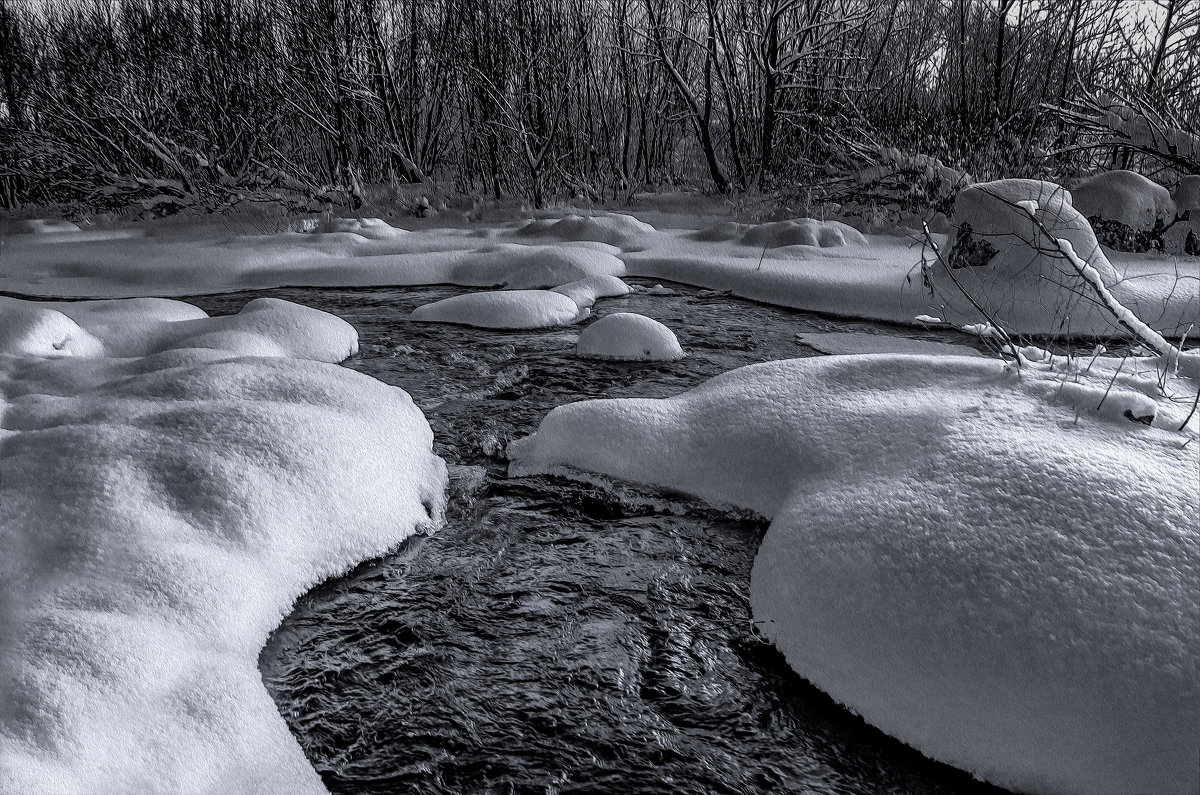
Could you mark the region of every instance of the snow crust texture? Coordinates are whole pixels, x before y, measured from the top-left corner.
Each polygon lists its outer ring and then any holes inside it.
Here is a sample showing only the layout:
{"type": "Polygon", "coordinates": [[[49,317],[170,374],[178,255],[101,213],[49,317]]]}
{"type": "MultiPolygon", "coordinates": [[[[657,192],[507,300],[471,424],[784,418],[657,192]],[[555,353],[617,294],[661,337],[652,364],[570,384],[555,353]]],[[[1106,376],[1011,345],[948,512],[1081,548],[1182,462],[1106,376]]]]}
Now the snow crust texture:
{"type": "Polygon", "coordinates": [[[1196,422],[1177,432],[1194,391],[1169,404],[1154,400],[1154,359],[1084,373],[1075,365],[1026,362],[1020,378],[996,361],[953,357],[862,355],[774,362],[731,371],[675,398],[587,401],[559,407],[546,416],[535,435],[509,445],[512,474],[582,470],[686,491],[716,503],[751,509],[773,519],[751,573],[752,606],[758,630],[779,647],[795,670],[873,724],[931,756],[1001,785],[1028,792],[1188,793],[1198,789],[1194,739],[1200,734],[1200,530],[1196,422]],[[1073,394],[1111,381],[1114,406],[1142,413],[1155,402],[1153,428],[1091,402],[1095,394],[1073,394]]]}
{"type": "Polygon", "coordinates": [[[671,361],[684,358],[684,353],[674,333],[667,327],[654,319],[635,313],[615,313],[599,319],[584,329],[577,344],[577,355],[583,358],[589,358],[634,361],[671,361]]]}
{"type": "Polygon", "coordinates": [[[321,314],[277,302],[249,306],[233,319],[197,317],[175,301],[61,305],[57,310],[7,302],[0,309],[0,620],[0,792],[321,792],[325,790],[263,687],[256,660],[268,635],[304,591],[440,521],[446,467],[433,453],[430,427],[404,391],[311,358],[331,360],[352,347],[321,314]],[[62,338],[69,344],[50,354],[40,342],[62,338]],[[270,358],[243,355],[268,349],[270,358]]]}

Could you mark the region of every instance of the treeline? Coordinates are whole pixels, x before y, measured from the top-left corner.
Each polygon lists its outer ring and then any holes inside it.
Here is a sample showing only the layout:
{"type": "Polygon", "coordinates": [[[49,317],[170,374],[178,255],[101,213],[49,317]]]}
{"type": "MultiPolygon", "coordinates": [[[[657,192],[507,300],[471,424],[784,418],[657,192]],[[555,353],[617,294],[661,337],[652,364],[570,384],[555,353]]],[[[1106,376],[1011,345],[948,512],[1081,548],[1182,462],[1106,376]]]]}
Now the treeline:
{"type": "Polygon", "coordinates": [[[1184,0],[475,0],[0,0],[0,204],[77,202],[96,207],[137,201],[163,212],[192,203],[218,208],[247,198],[291,196],[300,201],[357,204],[367,183],[437,181],[462,192],[525,197],[538,204],[566,195],[596,199],[671,184],[699,185],[720,192],[825,184],[889,158],[894,163],[910,155],[980,177],[1066,174],[1117,159],[1146,169],[1195,170],[1200,157],[1200,3],[1184,0]]]}

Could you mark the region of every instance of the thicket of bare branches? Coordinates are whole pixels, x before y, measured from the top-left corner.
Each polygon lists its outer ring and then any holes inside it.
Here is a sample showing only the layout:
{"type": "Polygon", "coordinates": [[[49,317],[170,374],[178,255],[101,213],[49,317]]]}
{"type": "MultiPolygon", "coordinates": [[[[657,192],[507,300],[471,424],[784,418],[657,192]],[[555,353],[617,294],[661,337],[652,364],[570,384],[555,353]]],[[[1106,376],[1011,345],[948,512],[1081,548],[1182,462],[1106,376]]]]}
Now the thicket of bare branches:
{"type": "Polygon", "coordinates": [[[824,184],[906,152],[979,176],[1063,176],[1108,164],[1170,174],[1200,171],[1200,5],[1179,0],[643,0],[0,0],[0,204],[71,202],[96,207],[137,202],[163,213],[188,204],[218,209],[241,201],[289,196],[294,202],[356,204],[366,183],[436,180],[464,192],[524,196],[538,204],[567,195],[596,199],[669,184],[689,184],[723,192],[824,184]]]}

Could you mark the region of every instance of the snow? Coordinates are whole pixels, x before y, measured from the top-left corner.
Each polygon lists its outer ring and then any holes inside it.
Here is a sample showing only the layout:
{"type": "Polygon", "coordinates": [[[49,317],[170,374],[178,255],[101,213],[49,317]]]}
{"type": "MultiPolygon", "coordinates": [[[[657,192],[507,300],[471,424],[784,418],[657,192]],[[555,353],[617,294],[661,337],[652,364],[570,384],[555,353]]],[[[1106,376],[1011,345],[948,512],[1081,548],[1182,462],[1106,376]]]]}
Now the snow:
{"type": "Polygon", "coordinates": [[[684,353],[674,333],[667,327],[654,319],[635,313],[615,313],[599,319],[584,329],[577,343],[577,355],[583,358],[635,361],[672,361],[684,358],[684,353]]]}
{"type": "Polygon", "coordinates": [[[932,355],[946,355],[976,357],[983,356],[979,351],[968,346],[934,341],[913,339],[886,334],[872,334],[849,332],[805,332],[796,334],[796,341],[827,354],[844,355],[875,353],[920,353],[932,355]]]}
{"type": "Polygon", "coordinates": [[[451,297],[418,307],[409,315],[413,321],[447,323],[497,329],[530,329],[545,328],[570,324],[586,316],[587,311],[580,308],[572,298],[561,293],[547,290],[513,290],[509,291],[489,291],[451,297]]]}
{"type": "Polygon", "coordinates": [[[775,248],[794,245],[827,248],[844,246],[848,243],[863,245],[867,242],[865,236],[846,224],[835,221],[820,221],[809,218],[787,220],[751,226],[742,236],[741,241],[744,245],[765,248],[775,248]]]}
{"type": "Polygon", "coordinates": [[[605,243],[626,250],[635,250],[644,245],[644,239],[657,234],[654,227],[630,215],[615,213],[602,213],[588,216],[570,215],[560,219],[543,219],[531,221],[513,232],[515,236],[527,238],[548,238],[563,241],[591,241],[605,243]]]}
{"type": "Polygon", "coordinates": [[[1181,178],[1173,197],[1177,212],[1182,213],[1189,210],[1196,211],[1194,214],[1200,215],[1200,175],[1188,175],[1181,178]]]}
{"type": "Polygon", "coordinates": [[[1026,362],[1020,370],[987,359],[886,354],[826,357],[767,363],[729,372],[675,398],[583,401],[559,407],[546,416],[534,435],[509,445],[510,474],[590,472],[689,492],[709,501],[757,511],[773,520],[752,569],[754,623],[798,672],[871,723],[919,750],[997,784],[1029,792],[1196,792],[1195,738],[1200,732],[1200,611],[1195,596],[1200,569],[1197,421],[1176,432],[1195,396],[1195,382],[1173,379],[1174,401],[1156,397],[1156,360],[1026,362]],[[1090,401],[1111,383],[1115,413],[1090,401]],[[1145,416],[1148,399],[1155,404],[1154,428],[1121,415],[1145,416]]]}
{"type": "Polygon", "coordinates": [[[1073,203],[1077,210],[1088,218],[1099,218],[1120,223],[1133,229],[1151,230],[1157,221],[1168,222],[1174,218],[1175,206],[1167,189],[1136,172],[1124,170],[1117,170],[1094,175],[1072,189],[1073,203]]]}
{"type": "Polygon", "coordinates": [[[631,292],[628,285],[616,276],[606,275],[589,277],[553,287],[552,291],[568,296],[581,308],[589,308],[600,298],[625,296],[631,292]]]}
{"type": "Polygon", "coordinates": [[[96,357],[137,357],[170,350],[209,348],[246,356],[293,357],[335,363],[357,353],[357,332],[348,323],[334,316],[279,299],[263,298],[251,300],[237,315],[209,318],[202,310],[182,302],[163,299],[140,299],[73,302],[34,302],[0,296],[0,352],[22,355],[66,355],[96,357]]]}
{"type": "Polygon", "coordinates": [[[41,305],[7,301],[0,309],[0,505],[0,792],[324,792],[324,788],[263,686],[256,661],[265,641],[298,597],[318,583],[398,545],[406,536],[439,523],[446,477],[425,419],[405,393],[347,369],[296,357],[345,355],[350,344],[335,333],[314,314],[271,303],[252,305],[224,324],[170,302],[41,305]],[[72,340],[84,340],[78,328],[97,340],[68,356],[13,342],[68,331],[72,340]],[[245,357],[265,346],[274,358],[245,357]],[[125,358],[104,357],[118,347],[125,358]]]}
{"type": "Polygon", "coordinates": [[[12,229],[15,234],[51,234],[69,232],[78,232],[82,231],[78,225],[72,222],[60,219],[28,219],[13,222],[12,229]]]}
{"type": "Polygon", "coordinates": [[[454,269],[449,280],[457,284],[472,286],[502,286],[512,289],[537,289],[554,287],[594,276],[620,277],[625,274],[625,267],[622,261],[609,251],[572,246],[536,247],[509,244],[486,247],[472,252],[463,263],[454,269]]]}
{"type": "MultiPolygon", "coordinates": [[[[7,291],[29,295],[96,297],[162,296],[280,286],[358,286],[439,284],[518,289],[548,288],[597,276],[637,277],[689,284],[772,304],[846,316],[909,324],[919,315],[941,317],[956,325],[984,321],[944,274],[933,268],[934,297],[924,289],[921,266],[932,258],[919,237],[861,233],[837,222],[800,219],[755,225],[683,213],[673,217],[653,209],[664,228],[657,229],[628,215],[598,214],[457,229],[426,226],[407,233],[371,219],[317,222],[324,232],[235,235],[215,224],[182,230],[170,225],[0,238],[0,275],[7,291]]],[[[986,301],[1012,309],[1001,313],[1009,333],[1064,333],[1100,335],[1124,333],[1101,311],[1093,311],[1077,296],[1078,279],[1053,255],[1036,252],[1016,237],[1033,231],[1033,219],[1014,202],[1037,202],[1035,214],[1058,237],[1066,237],[1095,266],[1113,295],[1163,335],[1177,336],[1200,319],[1200,259],[1156,254],[1109,253],[1106,266],[1083,217],[1069,208],[1068,193],[1048,182],[990,183],[1022,186],[1008,204],[979,194],[985,186],[970,187],[961,193],[955,215],[978,231],[992,230],[1001,251],[986,268],[960,268],[955,273],[986,301]]],[[[952,238],[933,237],[947,255],[954,245],[952,238]]]]}

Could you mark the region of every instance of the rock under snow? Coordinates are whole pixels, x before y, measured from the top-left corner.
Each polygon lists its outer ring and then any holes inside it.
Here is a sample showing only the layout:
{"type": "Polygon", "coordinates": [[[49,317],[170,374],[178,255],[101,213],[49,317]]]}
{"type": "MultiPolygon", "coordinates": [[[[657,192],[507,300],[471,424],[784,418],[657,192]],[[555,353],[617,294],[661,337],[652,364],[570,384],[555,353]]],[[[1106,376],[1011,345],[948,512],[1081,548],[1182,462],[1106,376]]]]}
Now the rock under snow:
{"type": "Polygon", "coordinates": [[[599,319],[584,329],[577,343],[577,355],[584,358],[636,361],[670,361],[682,359],[685,355],[674,333],[667,327],[654,319],[635,313],[615,313],[599,319]]]}
{"type": "Polygon", "coordinates": [[[80,226],[72,222],[61,219],[24,219],[13,222],[10,228],[13,234],[54,234],[68,232],[78,232],[82,231],[80,226]]]}
{"type": "Polygon", "coordinates": [[[645,246],[647,236],[657,234],[657,230],[652,226],[630,215],[615,213],[603,213],[589,216],[570,215],[560,219],[533,220],[516,230],[513,234],[520,237],[535,237],[550,238],[565,241],[592,241],[605,243],[627,250],[637,250],[645,246]]]}
{"type": "Polygon", "coordinates": [[[352,233],[368,239],[377,240],[388,240],[408,235],[409,231],[393,227],[384,220],[377,218],[334,218],[327,224],[327,228],[320,231],[336,233],[352,233]]]}
{"type": "Polygon", "coordinates": [[[1187,793],[1200,787],[1194,740],[1200,733],[1200,551],[1197,422],[1177,433],[1196,386],[1183,380],[1179,404],[1158,400],[1155,427],[1078,408],[1060,386],[1116,382],[1122,404],[1141,413],[1157,376],[1153,360],[1100,364],[1091,375],[1077,363],[1025,364],[1020,376],[994,359],[880,355],[772,362],[734,370],[674,398],[583,401],[556,408],[534,435],[510,444],[511,475],[579,469],[689,492],[713,502],[751,509],[773,519],[751,573],[752,605],[757,629],[779,647],[795,670],[872,723],[930,756],[1004,786],[1031,792],[1187,793]]]}
{"type": "Polygon", "coordinates": [[[1088,219],[1100,219],[1119,223],[1134,230],[1150,230],[1159,222],[1167,222],[1174,218],[1175,206],[1167,189],[1136,172],[1124,170],[1118,170],[1098,174],[1085,180],[1072,190],[1073,206],[1088,219]]]}
{"type": "Polygon", "coordinates": [[[624,263],[610,252],[575,246],[533,246],[506,244],[488,247],[471,252],[451,273],[450,282],[469,286],[499,286],[518,290],[550,288],[594,276],[620,277],[626,273],[624,263]]]}
{"type": "Polygon", "coordinates": [[[279,299],[259,298],[248,302],[237,315],[210,318],[200,309],[179,301],[152,298],[69,302],[36,302],[0,297],[0,351],[25,355],[65,355],[99,357],[139,357],[174,349],[199,348],[219,349],[237,355],[299,358],[337,363],[357,352],[357,332],[348,323],[330,314],[279,299]]]}
{"type": "Polygon", "coordinates": [[[850,243],[865,245],[867,241],[861,232],[843,223],[835,221],[821,221],[810,218],[803,218],[762,224],[749,227],[741,238],[741,242],[745,245],[763,248],[775,248],[792,245],[799,245],[826,248],[839,247],[850,243]]]}
{"type": "Polygon", "coordinates": [[[492,291],[456,296],[417,307],[410,316],[413,321],[449,323],[496,329],[531,329],[567,325],[586,315],[587,310],[579,307],[569,296],[547,290],[512,290],[508,291],[492,291]]]}
{"type": "Polygon", "coordinates": [[[1026,333],[1063,333],[1069,325],[1078,333],[1120,333],[1107,314],[1090,300],[1089,291],[1066,257],[1054,249],[1054,240],[1067,239],[1076,253],[1094,268],[1106,286],[1118,282],[1118,275],[1100,247],[1087,220],[1072,206],[1072,194],[1055,184],[1033,180],[1003,180],[969,186],[958,194],[951,223],[957,232],[951,249],[941,253],[950,270],[934,262],[928,275],[936,293],[935,301],[946,306],[942,318],[958,325],[983,321],[978,310],[961,294],[964,290],[980,304],[1001,327],[1026,333]],[[1037,229],[1039,222],[1047,232],[1037,229]]]}
{"type": "Polygon", "coordinates": [[[568,296],[581,308],[589,308],[600,298],[625,296],[630,293],[630,287],[616,276],[602,275],[589,277],[555,287],[552,291],[568,296]]]}
{"type": "MultiPolygon", "coordinates": [[[[239,346],[227,349],[178,348],[143,358],[58,358],[0,355],[0,672],[0,792],[265,792],[318,793],[326,791],[263,685],[257,657],[270,633],[305,591],[440,521],[446,468],[431,450],[433,433],[406,393],[344,368],[290,358],[245,358],[239,346]]],[[[255,333],[273,333],[276,351],[308,349],[314,316],[264,307],[259,312],[284,322],[255,322],[255,333]]],[[[0,330],[0,350],[13,351],[10,326],[0,330]]],[[[40,309],[54,324],[67,317],[60,310],[40,309]]],[[[91,312],[91,318],[121,314],[111,306],[91,312]]],[[[159,317],[140,324],[155,336],[159,317]]]]}

